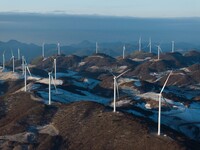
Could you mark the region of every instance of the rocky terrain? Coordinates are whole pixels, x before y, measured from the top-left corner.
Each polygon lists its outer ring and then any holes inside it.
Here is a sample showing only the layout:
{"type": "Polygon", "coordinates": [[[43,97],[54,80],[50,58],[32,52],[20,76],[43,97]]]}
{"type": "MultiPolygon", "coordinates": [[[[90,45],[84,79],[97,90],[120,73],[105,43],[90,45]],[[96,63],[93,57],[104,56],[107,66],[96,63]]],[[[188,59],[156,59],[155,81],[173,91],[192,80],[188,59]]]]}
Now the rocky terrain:
{"type": "Polygon", "coordinates": [[[69,104],[65,104],[55,103],[50,106],[44,104],[40,101],[33,98],[34,96],[30,93],[21,92],[16,94],[11,94],[1,97],[1,101],[0,106],[1,106],[0,131],[0,148],[3,149],[58,149],[117,149],[126,149],[170,149],[174,150],[192,148],[199,145],[198,144],[189,140],[185,143],[183,143],[187,139],[174,131],[165,128],[167,136],[158,137],[155,132],[156,125],[152,122],[149,122],[137,117],[121,112],[113,113],[111,108],[92,102],[77,102],[69,104]]]}
{"type": "Polygon", "coordinates": [[[198,116],[200,115],[200,69],[200,53],[196,51],[191,51],[184,54],[178,53],[163,53],[160,60],[157,60],[157,55],[144,52],[136,52],[123,58],[119,57],[115,58],[103,53],[99,53],[88,56],[64,55],[55,55],[45,58],[37,57],[28,64],[32,77],[28,73],[27,82],[27,92],[24,92],[24,77],[22,70],[21,60],[16,60],[15,73],[12,72],[12,61],[7,61],[5,70],[0,70],[0,149],[103,149],[177,149],[198,149],[200,145],[200,120],[198,116]],[[162,94],[162,105],[161,136],[157,136],[158,95],[171,70],[172,73],[162,94]],[[129,71],[116,79],[117,85],[117,112],[113,113],[113,78],[128,70],[129,71]],[[51,98],[52,104],[48,106],[49,100],[49,83],[48,72],[52,72],[51,98]],[[56,58],[57,64],[56,80],[55,75],[53,62],[56,58]]]}

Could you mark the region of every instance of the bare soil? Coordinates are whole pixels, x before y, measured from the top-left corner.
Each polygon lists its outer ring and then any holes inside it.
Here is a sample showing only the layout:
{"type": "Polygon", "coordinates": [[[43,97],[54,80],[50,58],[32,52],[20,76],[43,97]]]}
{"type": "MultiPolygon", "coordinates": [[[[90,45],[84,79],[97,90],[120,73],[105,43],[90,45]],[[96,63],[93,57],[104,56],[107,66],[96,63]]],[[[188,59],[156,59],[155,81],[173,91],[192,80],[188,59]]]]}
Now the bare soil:
{"type": "MultiPolygon", "coordinates": [[[[92,102],[77,102],[69,104],[63,104],[55,103],[50,106],[46,105],[41,102],[32,100],[30,93],[21,92],[3,97],[1,97],[0,103],[0,107],[5,109],[0,112],[5,114],[0,119],[0,149],[9,149],[7,150],[16,149],[26,149],[30,150],[34,149],[43,150],[49,149],[50,150],[56,149],[61,150],[76,150],[80,149],[85,150],[89,149],[100,150],[108,150],[112,149],[121,150],[133,150],[131,149],[140,150],[153,150],[158,149],[167,150],[192,149],[199,146],[198,143],[193,143],[189,140],[176,133],[173,133],[173,138],[161,136],[159,138],[151,128],[155,128],[155,124],[141,118],[121,112],[113,113],[111,108],[92,102]],[[21,137],[26,138],[23,140],[16,140],[16,137],[21,137]],[[51,128],[47,128],[49,124],[51,128]],[[186,146],[185,142],[189,142],[186,146]]],[[[172,131],[164,127],[163,129],[169,136],[172,131]]]]}

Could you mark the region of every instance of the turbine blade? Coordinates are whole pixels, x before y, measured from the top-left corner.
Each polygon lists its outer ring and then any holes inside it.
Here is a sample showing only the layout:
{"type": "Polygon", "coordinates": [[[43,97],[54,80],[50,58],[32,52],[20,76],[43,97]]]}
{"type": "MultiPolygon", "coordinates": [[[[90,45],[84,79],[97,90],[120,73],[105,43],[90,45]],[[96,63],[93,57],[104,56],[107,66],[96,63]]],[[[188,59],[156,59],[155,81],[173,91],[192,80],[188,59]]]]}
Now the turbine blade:
{"type": "Polygon", "coordinates": [[[127,70],[116,77],[116,80],[118,78],[129,71],[131,70],[129,69],[127,70]]]}
{"type": "Polygon", "coordinates": [[[117,82],[117,80],[115,80],[116,85],[115,83],[117,91],[117,96],[119,100],[119,86],[117,82]]]}
{"type": "Polygon", "coordinates": [[[115,76],[111,70],[107,70],[112,74],[115,78],[115,76]]]}
{"type": "Polygon", "coordinates": [[[173,71],[171,71],[168,76],[160,92],[161,95],[168,81],[170,76],[171,76],[172,72],[173,71]]]}
{"type": "Polygon", "coordinates": [[[31,72],[30,71],[28,65],[26,67],[30,76],[32,76],[31,72]]]}
{"type": "Polygon", "coordinates": [[[24,63],[27,64],[25,57],[24,58],[24,63]]]}
{"type": "Polygon", "coordinates": [[[14,59],[14,57],[13,55],[10,59],[10,60],[14,59]]]}
{"type": "Polygon", "coordinates": [[[56,91],[57,94],[57,90],[55,82],[52,76],[51,75],[51,79],[54,85],[54,87],[56,91]]]}
{"type": "Polygon", "coordinates": [[[162,52],[161,46],[160,48],[159,46],[160,52],[162,52]]]}

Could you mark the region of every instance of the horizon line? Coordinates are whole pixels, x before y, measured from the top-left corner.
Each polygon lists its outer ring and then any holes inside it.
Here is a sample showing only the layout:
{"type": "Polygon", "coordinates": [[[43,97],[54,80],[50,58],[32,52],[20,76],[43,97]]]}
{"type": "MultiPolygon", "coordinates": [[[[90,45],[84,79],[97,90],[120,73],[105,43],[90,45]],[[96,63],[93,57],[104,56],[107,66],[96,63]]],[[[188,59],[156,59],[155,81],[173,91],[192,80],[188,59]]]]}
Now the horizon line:
{"type": "MultiPolygon", "coordinates": [[[[1,42],[3,43],[7,43],[13,41],[18,42],[24,44],[33,44],[39,46],[40,46],[40,44],[32,42],[27,42],[20,40],[14,39],[10,39],[8,40],[0,40],[0,44],[1,42]]],[[[125,44],[137,43],[137,40],[132,40],[134,41],[119,41],[105,42],[107,41],[97,42],[101,44],[110,43],[127,43],[125,44]]],[[[87,40],[81,40],[81,41],[68,44],[61,45],[64,46],[68,46],[76,44],[79,44],[85,42],[85,41],[91,43],[95,43],[93,44],[97,43],[95,41],[87,40]]],[[[188,42],[184,41],[175,42],[178,44],[183,44],[181,43],[189,44],[193,44],[198,46],[200,44],[188,42]]],[[[40,43],[44,43],[48,45],[55,44],[56,46],[58,41],[56,42],[47,42],[43,41],[43,42],[40,43]]],[[[168,41],[164,42],[164,44],[168,44],[172,42],[171,41],[168,41]]],[[[148,40],[144,40],[146,41],[143,41],[143,43],[148,43],[148,40]]],[[[154,43],[158,43],[158,41],[154,41],[154,43]]]]}
{"type": "Polygon", "coordinates": [[[135,16],[129,15],[131,16],[127,15],[112,15],[98,14],[92,13],[94,14],[85,14],[77,13],[73,13],[62,11],[52,11],[42,12],[26,11],[0,11],[0,15],[3,14],[11,14],[28,15],[37,15],[46,16],[50,15],[59,16],[74,16],[91,17],[100,17],[111,18],[109,17],[116,18],[130,18],[135,19],[133,18],[138,19],[183,19],[196,18],[200,18],[200,16],[161,16],[163,17],[159,16],[135,16]]]}

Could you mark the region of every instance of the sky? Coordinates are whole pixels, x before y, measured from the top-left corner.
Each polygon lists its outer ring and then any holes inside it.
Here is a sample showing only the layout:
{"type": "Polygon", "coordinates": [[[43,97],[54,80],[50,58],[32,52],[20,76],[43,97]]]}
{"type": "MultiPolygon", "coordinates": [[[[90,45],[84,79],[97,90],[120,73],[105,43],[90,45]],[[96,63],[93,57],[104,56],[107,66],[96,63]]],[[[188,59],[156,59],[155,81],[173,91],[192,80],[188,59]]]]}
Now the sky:
{"type": "Polygon", "coordinates": [[[59,13],[89,15],[98,15],[119,16],[143,17],[151,18],[154,17],[162,18],[171,17],[200,17],[200,0],[0,0],[0,12],[23,12],[46,13],[59,13]]]}

